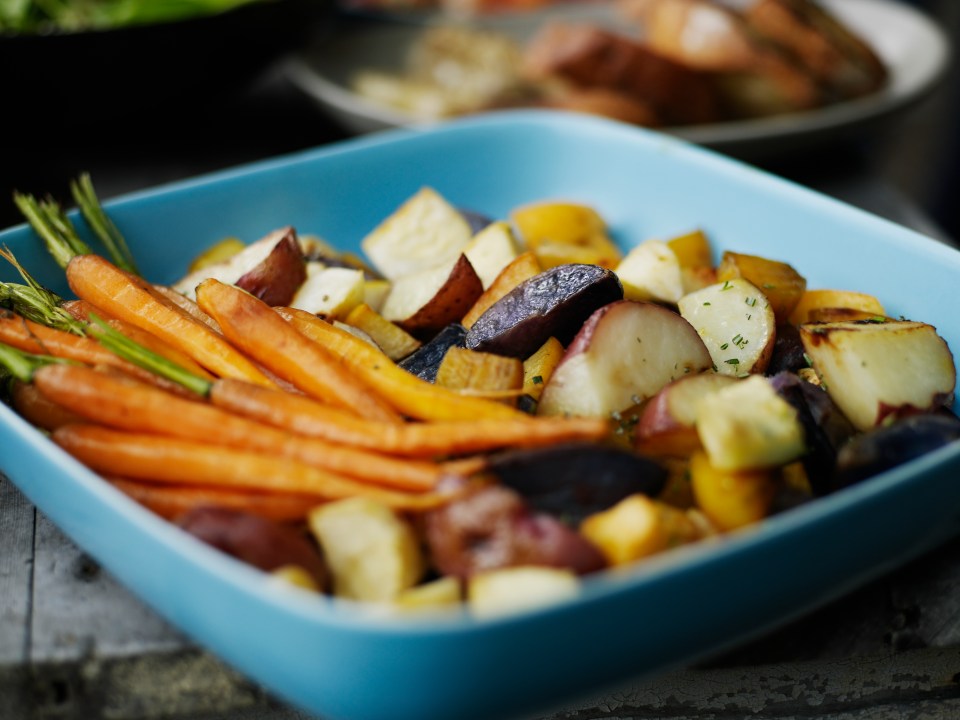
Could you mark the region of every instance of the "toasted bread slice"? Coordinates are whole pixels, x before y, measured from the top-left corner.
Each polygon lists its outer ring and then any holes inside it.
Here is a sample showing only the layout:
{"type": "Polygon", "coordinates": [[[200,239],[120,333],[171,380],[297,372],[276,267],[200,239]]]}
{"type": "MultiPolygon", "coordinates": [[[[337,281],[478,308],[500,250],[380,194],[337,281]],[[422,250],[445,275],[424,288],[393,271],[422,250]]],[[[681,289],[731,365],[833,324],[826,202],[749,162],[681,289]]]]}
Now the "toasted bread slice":
{"type": "Polygon", "coordinates": [[[867,43],[822,6],[812,0],[757,0],[746,12],[746,20],[755,32],[787,48],[835,99],[858,97],[878,90],[887,80],[887,70],[882,60],[867,43]]]}

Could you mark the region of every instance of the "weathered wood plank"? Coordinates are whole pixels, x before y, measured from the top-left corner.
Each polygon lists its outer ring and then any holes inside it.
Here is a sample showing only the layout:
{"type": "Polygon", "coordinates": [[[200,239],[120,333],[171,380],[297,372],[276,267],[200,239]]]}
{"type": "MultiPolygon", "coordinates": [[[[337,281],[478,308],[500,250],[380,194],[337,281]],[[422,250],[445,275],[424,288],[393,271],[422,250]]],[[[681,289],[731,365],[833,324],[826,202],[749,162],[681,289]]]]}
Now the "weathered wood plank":
{"type": "Polygon", "coordinates": [[[31,656],[32,663],[71,662],[86,658],[123,656],[182,649],[187,643],[153,612],[127,592],[91,558],[80,550],[42,514],[38,514],[36,527],[31,656]]]}
{"type": "Polygon", "coordinates": [[[174,695],[181,686],[174,682],[169,671],[161,672],[160,667],[178,667],[189,673],[192,660],[202,654],[142,603],[125,590],[93,560],[74,545],[42,514],[37,515],[32,624],[29,660],[33,676],[32,689],[38,717],[78,717],[101,716],[112,700],[113,668],[125,666],[134,667],[150,658],[157,667],[157,687],[174,695]]]}
{"type": "Polygon", "coordinates": [[[35,512],[32,506],[6,477],[0,472],[0,536],[3,550],[0,554],[0,664],[20,663],[24,661],[27,644],[26,630],[29,613],[29,593],[33,555],[33,532],[35,512]]]}
{"type": "Polygon", "coordinates": [[[0,718],[13,718],[22,716],[27,702],[24,689],[29,636],[30,590],[33,565],[33,532],[35,511],[13,484],[0,472],[0,566],[0,718]]]}
{"type": "Polygon", "coordinates": [[[820,718],[835,720],[867,720],[897,718],[941,720],[955,719],[960,705],[960,648],[950,647],[845,659],[831,662],[813,661],[748,667],[683,670],[638,683],[587,701],[551,716],[551,720],[592,720],[620,718],[639,720],[777,720],[820,718]]]}

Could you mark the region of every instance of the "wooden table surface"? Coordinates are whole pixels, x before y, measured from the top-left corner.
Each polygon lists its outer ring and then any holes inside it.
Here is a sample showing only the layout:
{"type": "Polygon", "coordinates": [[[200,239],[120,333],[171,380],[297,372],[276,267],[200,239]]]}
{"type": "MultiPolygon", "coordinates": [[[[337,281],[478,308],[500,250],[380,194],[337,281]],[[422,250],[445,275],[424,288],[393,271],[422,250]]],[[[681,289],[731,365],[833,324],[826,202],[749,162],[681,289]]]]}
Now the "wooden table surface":
{"type": "MultiPolygon", "coordinates": [[[[556,720],[586,720],[598,718],[669,718],[675,720],[797,720],[813,718],[839,720],[944,720],[960,718],[960,538],[785,627],[707,663],[639,682],[614,693],[548,714],[556,720]]],[[[181,636],[110,577],[37,511],[6,477],[0,476],[0,720],[45,719],[289,720],[311,717],[283,704],[181,636]]],[[[301,122],[294,131],[265,143],[244,145],[242,152],[207,147],[206,154],[191,146],[191,153],[139,148],[138,162],[131,159],[129,146],[94,155],[89,147],[75,147],[41,173],[31,164],[30,183],[64,182],[79,169],[90,169],[104,196],[298,148],[337,137],[334,127],[308,133],[301,122]]],[[[770,169],[933,236],[944,237],[916,208],[858,164],[835,163],[828,173],[817,163],[802,163],[770,169]]],[[[0,446],[0,469],[5,454],[14,450],[0,446]]]]}

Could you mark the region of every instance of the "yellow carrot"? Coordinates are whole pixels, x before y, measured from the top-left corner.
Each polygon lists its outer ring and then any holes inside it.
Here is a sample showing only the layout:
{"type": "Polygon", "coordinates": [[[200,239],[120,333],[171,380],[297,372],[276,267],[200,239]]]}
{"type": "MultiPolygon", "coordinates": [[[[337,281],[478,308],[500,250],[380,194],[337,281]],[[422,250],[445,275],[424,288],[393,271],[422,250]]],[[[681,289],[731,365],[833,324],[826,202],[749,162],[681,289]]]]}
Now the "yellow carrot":
{"type": "Polygon", "coordinates": [[[479,398],[460,395],[450,390],[427,382],[400,368],[382,352],[368,343],[306,312],[290,308],[277,310],[293,327],[337,356],[359,377],[404,415],[423,420],[473,420],[486,419],[503,420],[528,419],[524,413],[507,405],[479,398]]]}

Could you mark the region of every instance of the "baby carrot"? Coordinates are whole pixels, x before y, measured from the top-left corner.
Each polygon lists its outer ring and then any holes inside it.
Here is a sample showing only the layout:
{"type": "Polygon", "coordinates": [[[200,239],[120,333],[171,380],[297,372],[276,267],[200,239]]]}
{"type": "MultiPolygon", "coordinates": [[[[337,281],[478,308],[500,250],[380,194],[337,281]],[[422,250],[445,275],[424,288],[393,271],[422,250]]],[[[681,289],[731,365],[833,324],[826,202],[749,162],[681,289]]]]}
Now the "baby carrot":
{"type": "Polygon", "coordinates": [[[450,495],[438,492],[424,493],[405,493],[376,487],[290,459],[174,438],[124,432],[91,425],[70,425],[56,429],[51,437],[60,447],[93,470],[102,474],[177,485],[202,485],[272,493],[306,495],[326,500],[333,500],[359,496],[373,498],[399,510],[423,511],[439,507],[451,499],[450,495]]]}
{"type": "Polygon", "coordinates": [[[68,424],[75,423],[82,420],[81,416],[48,399],[32,384],[21,382],[14,382],[11,393],[11,406],[26,420],[36,427],[51,432],[57,428],[68,424]]]}
{"type": "Polygon", "coordinates": [[[69,263],[66,270],[69,286],[78,297],[103,310],[110,316],[123,320],[152,333],[191,356],[200,364],[218,376],[236,377],[268,386],[273,384],[255,365],[210,328],[190,318],[181,311],[162,302],[146,287],[144,282],[119,269],[104,258],[96,255],[76,255],[69,263]]]}
{"type": "Polygon", "coordinates": [[[400,422],[401,418],[390,406],[368,388],[334,356],[316,343],[308,339],[279,317],[269,305],[242,290],[213,279],[202,281],[196,290],[198,305],[219,323],[227,339],[271,371],[309,395],[366,418],[386,422],[400,422]]]}
{"type": "Polygon", "coordinates": [[[440,422],[414,422],[395,424],[373,422],[354,417],[338,409],[322,405],[308,398],[222,378],[211,385],[209,396],[213,404],[270,425],[303,435],[323,438],[329,441],[409,457],[433,457],[478,452],[507,446],[518,447],[534,447],[575,440],[600,440],[609,433],[610,425],[601,418],[534,418],[523,415],[508,419],[487,419],[440,422]]]}
{"type": "Polygon", "coordinates": [[[220,327],[213,318],[201,310],[197,304],[191,299],[169,287],[161,285],[153,285],[151,289],[154,294],[168,303],[174,305],[194,319],[206,325],[219,334],[222,334],[220,327]]]}
{"type": "Polygon", "coordinates": [[[319,504],[316,497],[307,495],[285,494],[271,494],[212,487],[165,485],[119,478],[107,478],[108,482],[128,496],[162,517],[172,521],[192,509],[203,506],[217,506],[250,512],[276,521],[300,521],[305,519],[311,510],[319,504]]]}
{"type": "Polygon", "coordinates": [[[0,310],[0,342],[29,353],[41,355],[46,355],[93,365],[104,365],[117,368],[130,375],[149,383],[172,389],[174,384],[119,357],[105,348],[93,339],[46,326],[24,318],[8,311],[0,310]]]}
{"type": "Polygon", "coordinates": [[[404,415],[423,420],[467,420],[490,419],[509,420],[528,417],[520,411],[503,404],[474,397],[462,396],[450,390],[425,381],[400,368],[381,351],[367,343],[309,313],[291,308],[283,308],[277,310],[293,327],[337,356],[358,376],[404,415]]]}
{"type": "Polygon", "coordinates": [[[62,307],[74,317],[79,320],[89,323],[91,313],[100,316],[109,326],[148,349],[177,364],[195,375],[208,379],[213,379],[213,375],[208,372],[191,357],[179,349],[162,340],[152,333],[119,319],[108,317],[101,310],[82,300],[71,300],[63,303],[62,307]]]}
{"type": "Polygon", "coordinates": [[[46,365],[34,371],[33,382],[43,395],[52,402],[96,423],[122,430],[197,440],[207,444],[231,447],[288,458],[359,480],[415,492],[429,490],[435,487],[443,472],[442,467],[430,462],[405,460],[351,447],[342,447],[320,439],[294,435],[195,400],[186,400],[125,377],[103,373],[83,366],[46,365]]]}

